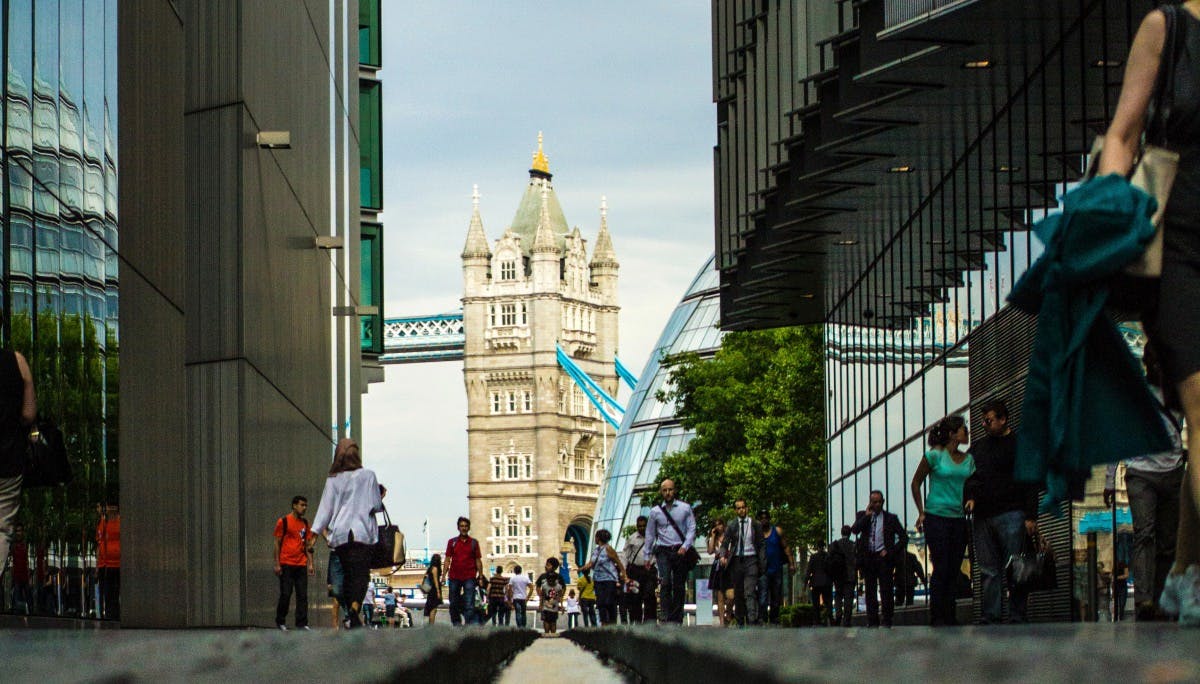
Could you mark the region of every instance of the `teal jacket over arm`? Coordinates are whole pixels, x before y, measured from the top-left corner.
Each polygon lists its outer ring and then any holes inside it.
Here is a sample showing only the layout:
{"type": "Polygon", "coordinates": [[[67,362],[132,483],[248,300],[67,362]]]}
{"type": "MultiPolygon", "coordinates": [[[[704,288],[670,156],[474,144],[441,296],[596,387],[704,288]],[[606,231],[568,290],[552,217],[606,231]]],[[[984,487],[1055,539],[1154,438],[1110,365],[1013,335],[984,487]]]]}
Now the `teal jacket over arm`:
{"type": "Polygon", "coordinates": [[[1084,484],[1093,466],[1133,456],[1170,450],[1171,443],[1139,364],[1106,311],[1110,278],[1142,253],[1156,231],[1150,220],[1157,201],[1116,174],[1090,180],[1063,196],[1063,213],[1046,217],[1033,228],[1046,250],[1015,285],[1008,299],[1018,308],[1037,315],[1036,338],[1027,376],[1014,476],[1019,480],[1045,483],[1047,492],[1041,511],[1054,511],[1065,498],[1082,498],[1084,484]]]}

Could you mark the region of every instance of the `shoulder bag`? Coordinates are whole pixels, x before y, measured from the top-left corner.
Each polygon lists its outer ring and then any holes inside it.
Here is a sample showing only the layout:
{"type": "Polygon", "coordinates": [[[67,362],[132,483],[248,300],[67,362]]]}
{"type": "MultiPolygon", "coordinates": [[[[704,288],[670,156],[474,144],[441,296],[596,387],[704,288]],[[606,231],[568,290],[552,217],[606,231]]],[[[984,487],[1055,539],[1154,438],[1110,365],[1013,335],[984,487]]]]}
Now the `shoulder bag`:
{"type": "Polygon", "coordinates": [[[41,419],[34,428],[37,438],[28,442],[26,463],[23,471],[22,488],[55,486],[68,483],[72,480],[72,475],[62,431],[51,421],[41,419]]]}
{"type": "MultiPolygon", "coordinates": [[[[1148,105],[1145,130],[1139,154],[1129,175],[1130,183],[1156,199],[1158,208],[1151,220],[1158,230],[1140,258],[1124,268],[1124,273],[1135,276],[1153,278],[1162,277],[1163,227],[1162,220],[1178,166],[1179,155],[1166,148],[1165,129],[1173,106],[1179,20],[1177,13],[1180,9],[1174,5],[1163,5],[1158,8],[1165,14],[1166,28],[1154,93],[1148,105]]],[[[1096,175],[1104,144],[1104,135],[1095,138],[1089,162],[1083,181],[1089,180],[1096,175]]]]}
{"type": "Polygon", "coordinates": [[[1039,531],[1033,535],[1026,535],[1021,552],[1011,555],[1006,566],[1006,576],[1011,587],[1019,587],[1029,591],[1049,591],[1057,588],[1056,564],[1054,550],[1039,531]]]}
{"type": "Polygon", "coordinates": [[[383,524],[378,524],[378,534],[376,543],[370,548],[370,568],[395,568],[404,564],[406,560],[405,535],[392,523],[385,507],[382,508],[383,524]]]}
{"type": "MultiPolygon", "coordinates": [[[[685,554],[682,559],[683,568],[685,572],[690,572],[699,563],[700,557],[693,544],[689,546],[685,554]]],[[[665,504],[660,507],[667,520],[677,533],[682,541],[686,536],[680,529],[678,525],[669,514],[665,504]]]]}

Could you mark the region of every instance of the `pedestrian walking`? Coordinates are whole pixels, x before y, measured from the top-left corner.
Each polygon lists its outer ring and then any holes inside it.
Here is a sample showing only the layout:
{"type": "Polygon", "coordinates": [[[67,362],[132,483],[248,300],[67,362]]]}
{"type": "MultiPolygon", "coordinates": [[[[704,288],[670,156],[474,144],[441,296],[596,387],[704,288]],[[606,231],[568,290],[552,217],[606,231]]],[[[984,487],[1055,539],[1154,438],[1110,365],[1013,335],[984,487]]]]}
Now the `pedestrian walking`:
{"type": "Polygon", "coordinates": [[[576,587],[579,593],[583,622],[584,626],[594,627],[598,625],[596,608],[597,600],[594,581],[589,570],[581,569],[576,580],[576,587]]]}
{"type": "Polygon", "coordinates": [[[687,560],[695,540],[695,520],[691,505],[675,499],[676,489],[674,481],[666,478],[660,485],[660,493],[664,503],[651,509],[648,519],[644,552],[644,563],[648,569],[653,563],[658,569],[660,596],[659,618],[661,622],[683,623],[686,576],[691,569],[687,560]]]}
{"type": "Polygon", "coordinates": [[[555,634],[557,630],[557,623],[559,614],[563,609],[562,605],[565,589],[565,585],[558,571],[560,564],[559,559],[551,557],[546,560],[544,573],[537,578],[536,587],[539,598],[539,605],[545,634],[555,634]]]}
{"type": "Polygon", "coordinates": [[[764,538],[764,552],[765,564],[760,574],[760,589],[759,593],[760,615],[769,624],[778,624],[783,600],[783,568],[786,563],[789,573],[795,575],[796,565],[782,528],[772,523],[770,512],[766,509],[758,511],[757,516],[764,538]]]}
{"type": "Polygon", "coordinates": [[[631,624],[639,624],[647,620],[654,621],[657,615],[655,594],[657,585],[657,576],[653,567],[647,568],[642,561],[646,543],[647,516],[639,515],[635,523],[635,532],[626,539],[621,555],[629,581],[625,586],[625,599],[631,624]]]}
{"type": "Polygon", "coordinates": [[[837,610],[834,623],[846,627],[850,627],[856,602],[855,587],[857,580],[857,554],[854,542],[850,540],[851,532],[851,525],[843,525],[841,529],[841,537],[830,544],[829,551],[830,573],[834,580],[835,597],[837,610]]]}
{"type": "Polygon", "coordinates": [[[286,631],[286,620],[293,591],[296,597],[295,625],[297,629],[308,629],[308,578],[316,573],[312,553],[313,536],[309,534],[310,527],[304,515],[308,505],[306,497],[299,495],[292,497],[291,511],[277,520],[274,529],[274,572],[279,578],[279,595],[276,608],[275,623],[278,629],[286,631]]]}
{"type": "Polygon", "coordinates": [[[760,624],[757,590],[759,575],[765,559],[765,541],[759,521],[750,518],[747,502],[743,499],[734,501],[734,509],[737,517],[732,520],[724,536],[720,550],[720,562],[723,568],[730,573],[734,591],[734,610],[737,622],[740,626],[760,624]]]}
{"type": "Polygon", "coordinates": [[[905,551],[907,544],[907,534],[897,516],[884,509],[885,500],[881,490],[873,490],[869,495],[868,509],[860,513],[850,532],[858,535],[856,547],[857,564],[864,580],[862,590],[869,627],[892,627],[894,612],[894,592],[893,581],[896,562],[905,551]]]}
{"type": "MultiPolygon", "coordinates": [[[[718,559],[709,578],[709,587],[712,593],[718,616],[719,625],[727,627],[735,622],[734,605],[735,601],[733,584],[731,578],[731,571],[718,559]]],[[[726,521],[721,517],[717,516],[707,538],[707,553],[717,558],[727,530],[726,521]]]]}
{"type": "Polygon", "coordinates": [[[524,629],[527,625],[527,604],[529,587],[532,583],[528,576],[524,574],[521,565],[515,565],[513,571],[513,575],[509,580],[506,590],[506,594],[509,600],[514,617],[516,627],[524,629]]]}
{"type": "MultiPolygon", "coordinates": [[[[1182,152],[1169,199],[1164,210],[1162,264],[1155,307],[1145,313],[1144,320],[1150,342],[1161,358],[1167,395],[1176,394],[1189,426],[1200,425],[1200,347],[1195,344],[1200,331],[1200,308],[1195,305],[1200,292],[1200,158],[1190,152],[1200,137],[1200,92],[1189,86],[1200,78],[1200,63],[1193,57],[1200,52],[1200,0],[1188,0],[1175,6],[1161,6],[1149,12],[1139,27],[1130,50],[1116,112],[1106,135],[1097,175],[1117,174],[1127,177],[1143,141],[1182,152]],[[1154,130],[1147,130],[1147,111],[1161,74],[1175,78],[1161,86],[1172,95],[1170,113],[1154,130]],[[1166,44],[1176,47],[1174,53],[1162,54],[1166,44]]],[[[1200,468],[1188,468],[1181,492],[1176,555],[1158,602],[1161,609],[1187,626],[1200,626],[1200,468]]],[[[1187,444],[1190,454],[1200,454],[1200,429],[1189,430],[1187,444]]],[[[1142,577],[1135,572],[1135,584],[1142,585],[1142,577]]]]}
{"type": "Polygon", "coordinates": [[[928,442],[931,448],[920,462],[912,480],[911,489],[918,512],[916,528],[924,531],[932,562],[930,589],[930,625],[935,626],[958,625],[956,613],[956,586],[967,544],[967,525],[964,513],[963,491],[965,482],[975,471],[974,458],[961,448],[970,440],[964,419],[960,416],[949,416],[939,421],[928,432],[928,442]],[[922,497],[922,486],[928,478],[930,484],[928,494],[922,497]]]}
{"type": "Polygon", "coordinates": [[[627,579],[624,567],[618,554],[609,545],[612,535],[607,529],[599,529],[595,535],[596,544],[588,561],[580,570],[584,572],[592,572],[594,576],[594,586],[600,626],[613,625],[617,623],[617,605],[619,594],[619,589],[627,579]]]}
{"type": "Polygon", "coordinates": [[[581,616],[581,612],[579,600],[576,595],[576,591],[573,588],[568,590],[566,600],[566,613],[568,620],[568,628],[573,629],[577,627],[581,616]]]}
{"type": "Polygon", "coordinates": [[[914,604],[916,586],[926,582],[925,572],[918,557],[910,551],[906,551],[903,556],[897,564],[895,578],[895,605],[900,606],[910,606],[914,604]]]}
{"type": "MultiPolygon", "coordinates": [[[[982,420],[985,436],[973,442],[968,452],[974,463],[975,471],[964,483],[965,510],[972,514],[971,533],[974,545],[974,562],[978,565],[981,581],[981,622],[985,624],[1001,622],[1003,596],[1007,583],[1005,568],[1009,558],[1021,552],[1027,536],[1035,534],[1037,527],[1038,485],[1015,481],[1013,475],[1017,449],[1017,435],[1008,424],[1008,411],[1004,402],[997,400],[985,404],[982,409],[982,420]]],[[[1007,590],[1010,622],[1025,622],[1028,593],[1023,587],[1008,585],[1007,590]]]]}
{"type": "Polygon", "coordinates": [[[809,559],[804,582],[809,589],[810,593],[811,604],[817,612],[818,624],[823,625],[832,624],[833,616],[833,578],[830,567],[828,554],[824,540],[818,540],[815,551],[809,559]]]}
{"type": "Polygon", "coordinates": [[[359,446],[353,439],[343,438],[338,443],[312,527],[312,533],[323,535],[338,556],[343,575],[343,589],[341,595],[351,601],[348,611],[349,628],[354,629],[362,626],[360,610],[370,582],[370,546],[378,540],[378,528],[373,515],[382,510],[383,489],[379,485],[374,471],[363,467],[359,446]]]}
{"type": "Polygon", "coordinates": [[[422,585],[427,588],[423,612],[428,624],[434,624],[438,607],[443,603],[442,594],[442,555],[434,553],[431,558],[424,577],[429,580],[422,585]]]}
{"type": "Polygon", "coordinates": [[[487,587],[488,607],[488,616],[491,624],[504,626],[509,624],[507,590],[509,579],[503,575],[503,566],[496,566],[494,573],[489,579],[487,587]]]}
{"type": "Polygon", "coordinates": [[[102,618],[116,620],[120,618],[121,534],[120,535],[121,522],[119,506],[116,502],[100,505],[101,515],[96,531],[97,547],[97,576],[100,594],[102,618]]]}
{"type": "Polygon", "coordinates": [[[445,556],[445,573],[448,579],[448,591],[451,622],[455,625],[466,624],[482,624],[483,620],[477,609],[478,590],[488,580],[483,569],[480,545],[469,533],[471,525],[469,518],[459,517],[456,524],[459,534],[448,541],[445,556]]]}
{"type": "Polygon", "coordinates": [[[22,475],[30,442],[37,439],[36,431],[31,433],[30,427],[35,423],[37,415],[36,399],[32,375],[24,356],[16,351],[6,350],[0,353],[0,569],[7,565],[14,523],[20,507],[22,475]]]}

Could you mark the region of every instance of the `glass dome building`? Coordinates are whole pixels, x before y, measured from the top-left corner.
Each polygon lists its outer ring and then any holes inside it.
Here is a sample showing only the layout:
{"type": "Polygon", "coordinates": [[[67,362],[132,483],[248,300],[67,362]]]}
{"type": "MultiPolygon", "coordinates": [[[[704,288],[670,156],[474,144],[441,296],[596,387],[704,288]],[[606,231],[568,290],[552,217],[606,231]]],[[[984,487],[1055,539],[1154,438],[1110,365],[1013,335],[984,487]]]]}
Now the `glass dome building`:
{"type": "Polygon", "coordinates": [[[655,396],[668,380],[669,372],[660,363],[663,356],[691,351],[710,357],[719,348],[723,334],[719,329],[719,274],[715,267],[715,257],[710,257],[695,277],[669,319],[639,377],[614,444],[606,474],[601,486],[593,530],[608,529],[613,535],[615,549],[623,546],[625,529],[635,524],[636,518],[647,510],[640,503],[641,494],[654,490],[662,455],[682,450],[694,435],[678,424],[673,403],[659,401],[655,396]]]}

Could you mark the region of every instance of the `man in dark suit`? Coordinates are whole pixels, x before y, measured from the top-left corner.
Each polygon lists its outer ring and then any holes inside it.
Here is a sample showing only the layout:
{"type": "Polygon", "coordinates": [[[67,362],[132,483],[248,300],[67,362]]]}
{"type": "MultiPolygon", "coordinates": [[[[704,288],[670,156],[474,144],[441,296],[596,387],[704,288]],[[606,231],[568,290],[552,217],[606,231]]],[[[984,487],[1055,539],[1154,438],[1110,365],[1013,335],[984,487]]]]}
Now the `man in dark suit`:
{"type": "Polygon", "coordinates": [[[745,500],[739,498],[734,505],[737,516],[728,526],[719,552],[722,564],[730,572],[735,593],[735,614],[739,625],[759,624],[757,593],[758,578],[765,562],[764,540],[760,523],[748,516],[748,507],[745,500]]]}
{"type": "Polygon", "coordinates": [[[892,627],[894,607],[894,590],[893,579],[896,565],[906,551],[907,535],[897,516],[884,510],[884,498],[881,491],[875,490],[870,493],[868,508],[858,518],[852,528],[853,533],[858,534],[857,549],[859,564],[865,582],[866,599],[869,627],[892,627]],[[882,617],[880,613],[880,596],[882,596],[882,617]]]}

